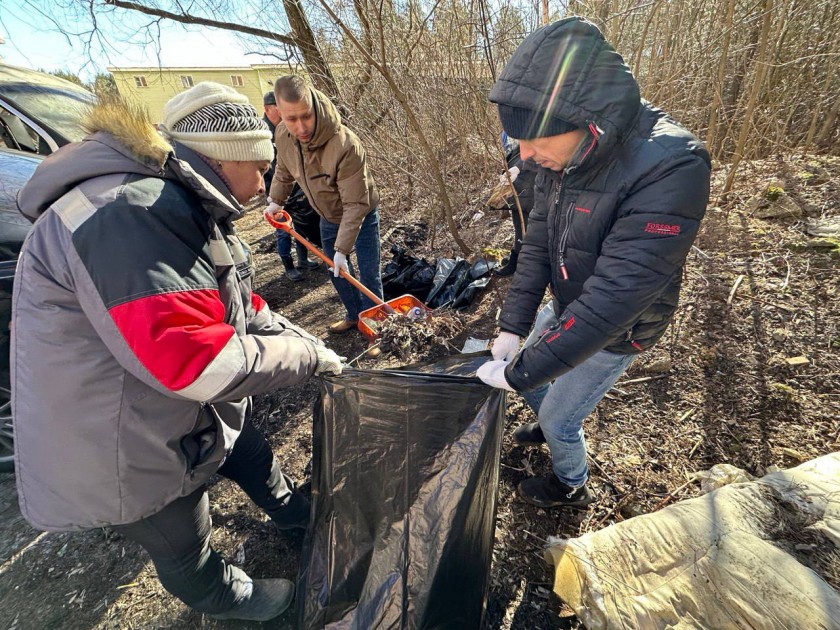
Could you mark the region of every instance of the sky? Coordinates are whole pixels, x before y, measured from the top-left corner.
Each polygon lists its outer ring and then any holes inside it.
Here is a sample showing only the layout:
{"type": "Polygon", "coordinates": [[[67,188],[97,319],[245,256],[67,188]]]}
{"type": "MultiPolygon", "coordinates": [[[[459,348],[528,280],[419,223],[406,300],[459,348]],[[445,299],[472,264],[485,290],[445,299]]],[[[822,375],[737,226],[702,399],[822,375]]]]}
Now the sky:
{"type": "Polygon", "coordinates": [[[80,75],[83,80],[90,81],[97,72],[105,72],[108,66],[209,66],[246,66],[250,64],[278,62],[276,57],[245,53],[259,49],[231,32],[206,27],[190,26],[164,20],[160,22],[160,52],[154,38],[142,27],[152,19],[131,11],[112,9],[110,14],[98,16],[98,25],[101,37],[94,42],[90,55],[85,49],[89,37],[82,34],[91,28],[88,19],[82,14],[77,20],[54,8],[54,19],[61,19],[62,29],[76,34],[63,35],[57,24],[39,8],[52,4],[51,0],[0,0],[0,38],[6,41],[0,45],[0,57],[6,63],[35,69],[66,70],[80,75]]]}

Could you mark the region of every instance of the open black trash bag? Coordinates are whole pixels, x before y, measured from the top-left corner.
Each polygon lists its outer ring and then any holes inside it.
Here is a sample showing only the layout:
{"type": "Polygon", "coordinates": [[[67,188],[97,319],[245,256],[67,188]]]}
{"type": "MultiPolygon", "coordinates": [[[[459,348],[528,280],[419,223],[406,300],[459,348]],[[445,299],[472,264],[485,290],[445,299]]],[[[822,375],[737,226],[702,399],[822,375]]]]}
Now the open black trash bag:
{"type": "Polygon", "coordinates": [[[495,529],[496,502],[504,411],[504,391],[488,387],[474,377],[475,370],[488,359],[487,354],[454,356],[435,363],[388,371],[351,370],[322,379],[322,399],[314,417],[312,491],[312,521],[305,539],[297,595],[299,628],[336,628],[366,630],[370,628],[479,628],[485,607],[495,529]]]}

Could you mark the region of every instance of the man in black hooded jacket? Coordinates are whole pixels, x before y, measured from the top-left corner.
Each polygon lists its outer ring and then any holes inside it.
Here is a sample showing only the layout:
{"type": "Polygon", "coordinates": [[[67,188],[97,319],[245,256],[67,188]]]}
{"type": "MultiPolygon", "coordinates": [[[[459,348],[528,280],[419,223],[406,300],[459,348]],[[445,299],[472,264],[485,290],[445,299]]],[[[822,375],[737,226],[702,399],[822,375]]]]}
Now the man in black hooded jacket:
{"type": "Polygon", "coordinates": [[[586,485],[588,472],[582,422],[639,353],[653,346],[667,329],[677,305],[685,260],[698,230],[709,197],[710,157],[701,142],[666,114],[640,99],[639,87],[627,66],[594,25],[580,18],[568,18],[536,30],[516,50],[490,93],[506,134],[519,140],[522,158],[538,163],[534,206],[514,277],[500,316],[500,333],[492,345],[493,360],[480,367],[478,376],[490,385],[522,393],[538,414],[539,422],[521,426],[513,436],[520,445],[549,444],[553,474],[526,479],[518,485],[521,498],[540,507],[584,506],[594,500],[586,485]],[[546,288],[550,289],[551,301],[540,311],[546,288]]]}

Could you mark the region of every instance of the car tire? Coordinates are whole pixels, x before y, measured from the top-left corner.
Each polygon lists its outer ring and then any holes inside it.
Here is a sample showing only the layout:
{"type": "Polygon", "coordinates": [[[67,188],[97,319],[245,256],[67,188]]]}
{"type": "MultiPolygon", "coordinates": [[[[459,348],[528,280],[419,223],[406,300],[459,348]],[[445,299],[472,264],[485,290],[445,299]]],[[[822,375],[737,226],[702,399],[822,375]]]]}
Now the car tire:
{"type": "Polygon", "coordinates": [[[10,473],[14,472],[14,448],[12,422],[11,401],[11,394],[10,390],[4,387],[0,387],[0,473],[10,473]]]}

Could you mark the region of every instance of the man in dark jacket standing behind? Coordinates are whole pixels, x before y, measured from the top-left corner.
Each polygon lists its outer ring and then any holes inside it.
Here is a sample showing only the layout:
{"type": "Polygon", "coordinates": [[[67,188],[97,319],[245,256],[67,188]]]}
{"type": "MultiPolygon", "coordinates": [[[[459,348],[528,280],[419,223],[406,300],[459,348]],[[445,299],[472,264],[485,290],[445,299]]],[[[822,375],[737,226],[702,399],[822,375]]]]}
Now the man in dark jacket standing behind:
{"type": "Polygon", "coordinates": [[[549,444],[554,474],[524,480],[518,487],[522,499],[541,507],[586,506],[594,499],[585,485],[588,477],[583,421],[639,353],[653,346],[669,326],[677,305],[684,262],[697,233],[709,197],[710,157],[700,141],[666,114],[641,100],[639,87],[625,63],[593,24],[579,18],[568,18],[536,30],[517,48],[489,96],[498,106],[501,123],[508,135],[519,140],[522,159],[536,161],[535,203],[513,281],[500,316],[500,333],[492,345],[493,360],[480,367],[478,376],[492,386],[521,392],[538,414],[538,422],[519,427],[513,436],[519,445],[549,444]],[[553,299],[540,311],[540,305],[548,286],[553,299]]]}

